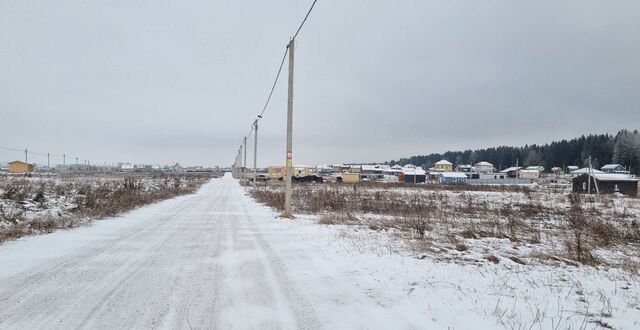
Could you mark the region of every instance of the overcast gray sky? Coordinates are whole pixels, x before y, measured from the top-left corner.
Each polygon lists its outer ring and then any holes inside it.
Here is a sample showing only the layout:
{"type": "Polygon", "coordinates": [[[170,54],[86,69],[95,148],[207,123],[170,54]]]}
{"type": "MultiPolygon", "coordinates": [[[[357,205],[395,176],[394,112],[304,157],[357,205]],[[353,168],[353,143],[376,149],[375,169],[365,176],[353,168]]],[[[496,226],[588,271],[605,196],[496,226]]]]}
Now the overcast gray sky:
{"type": "MultiPolygon", "coordinates": [[[[500,145],[523,145],[593,133],[615,132],[622,128],[640,128],[640,1],[410,1],[320,0],[297,40],[294,109],[294,162],[307,164],[390,160],[412,155],[500,145]]],[[[308,0],[236,1],[76,1],[0,0],[0,145],[77,156],[100,163],[116,161],[231,165],[241,140],[264,103],[285,46],[312,2],[308,0]]],[[[260,167],[285,162],[286,97],[286,67],[260,128],[260,167]]],[[[19,153],[0,150],[0,161],[23,157],[19,153]]]]}

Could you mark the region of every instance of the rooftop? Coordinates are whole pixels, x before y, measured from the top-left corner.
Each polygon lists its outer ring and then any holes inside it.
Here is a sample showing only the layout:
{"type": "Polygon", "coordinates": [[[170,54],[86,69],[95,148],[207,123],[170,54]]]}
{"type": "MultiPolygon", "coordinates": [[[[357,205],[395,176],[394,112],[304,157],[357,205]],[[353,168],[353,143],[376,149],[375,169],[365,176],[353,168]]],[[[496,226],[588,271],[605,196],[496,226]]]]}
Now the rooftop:
{"type": "Polygon", "coordinates": [[[467,177],[464,173],[458,172],[442,172],[438,174],[440,175],[439,176],[445,177],[456,178],[467,178],[467,177]]]}

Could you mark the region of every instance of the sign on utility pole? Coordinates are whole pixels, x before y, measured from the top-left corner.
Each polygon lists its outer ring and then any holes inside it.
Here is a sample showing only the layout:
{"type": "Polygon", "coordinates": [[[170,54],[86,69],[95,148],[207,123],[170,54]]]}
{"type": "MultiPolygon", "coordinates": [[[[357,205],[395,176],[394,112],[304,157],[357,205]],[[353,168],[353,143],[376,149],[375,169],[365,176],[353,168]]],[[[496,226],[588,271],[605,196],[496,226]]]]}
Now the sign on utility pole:
{"type": "Polygon", "coordinates": [[[292,127],[293,105],[293,93],[294,59],[295,39],[292,39],[288,45],[289,57],[288,91],[287,114],[287,129],[286,152],[285,190],[285,208],[283,216],[286,217],[292,217],[291,199],[292,195],[291,187],[292,183],[292,174],[293,170],[292,165],[292,127]]]}

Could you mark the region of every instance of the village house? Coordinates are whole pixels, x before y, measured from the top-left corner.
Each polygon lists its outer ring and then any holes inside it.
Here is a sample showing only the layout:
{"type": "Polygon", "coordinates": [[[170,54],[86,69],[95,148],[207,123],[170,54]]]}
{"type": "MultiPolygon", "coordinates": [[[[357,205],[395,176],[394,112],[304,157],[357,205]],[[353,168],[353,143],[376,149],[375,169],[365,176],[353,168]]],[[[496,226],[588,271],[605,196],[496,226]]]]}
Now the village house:
{"type": "Polygon", "coordinates": [[[458,172],[469,173],[473,172],[474,168],[472,165],[468,164],[460,164],[456,166],[455,171],[458,172]]]}
{"type": "Polygon", "coordinates": [[[509,167],[499,172],[507,175],[507,177],[512,178],[518,178],[518,174],[522,167],[517,166],[515,167],[509,167]]]}
{"type": "Polygon", "coordinates": [[[438,182],[441,184],[466,184],[467,182],[467,177],[465,173],[459,172],[442,172],[438,174],[438,182]]]}
{"type": "Polygon", "coordinates": [[[360,181],[360,177],[359,173],[355,173],[345,172],[344,174],[343,172],[340,178],[341,182],[346,183],[357,183],[360,181]]]}
{"type": "Polygon", "coordinates": [[[452,163],[448,161],[443,159],[435,163],[434,166],[435,171],[442,172],[452,172],[453,170],[453,165],[452,163]]]}
{"type": "Polygon", "coordinates": [[[561,167],[556,167],[558,166],[551,168],[551,172],[556,175],[560,175],[564,174],[564,173],[561,167]]]}
{"type": "Polygon", "coordinates": [[[587,173],[596,174],[604,174],[604,172],[594,169],[589,169],[588,167],[584,167],[586,168],[577,169],[573,171],[569,172],[572,177],[576,177],[583,174],[587,173]]]}
{"type": "Polygon", "coordinates": [[[485,161],[482,161],[474,165],[475,169],[475,172],[480,173],[490,173],[494,172],[494,165],[490,163],[485,161]]]}
{"type": "Polygon", "coordinates": [[[372,181],[376,180],[381,177],[382,177],[383,173],[382,166],[380,165],[361,165],[360,176],[361,180],[366,179],[372,181]]]}
{"type": "Polygon", "coordinates": [[[625,167],[619,164],[607,164],[603,166],[602,166],[600,170],[605,173],[612,174],[629,174],[629,170],[628,172],[625,167]]]}
{"type": "Polygon", "coordinates": [[[540,176],[540,172],[536,170],[532,170],[522,169],[518,172],[518,177],[522,179],[530,179],[534,181],[539,180],[540,176]]]}
{"type": "Polygon", "coordinates": [[[566,167],[566,172],[569,173],[570,173],[579,169],[579,168],[580,167],[571,165],[566,167]]]}
{"type": "Polygon", "coordinates": [[[638,178],[623,174],[617,174],[601,173],[589,175],[588,173],[584,173],[572,179],[572,191],[575,193],[589,193],[589,181],[591,181],[591,193],[619,193],[630,196],[637,196],[638,192],[639,180],[638,178]]]}
{"type": "Polygon", "coordinates": [[[28,173],[35,172],[36,168],[35,164],[32,164],[20,161],[14,161],[9,163],[9,167],[8,170],[10,173],[28,173]]]}
{"type": "Polygon", "coordinates": [[[525,170],[535,170],[541,173],[545,171],[545,168],[542,166],[529,166],[525,168],[527,169],[525,170]]]}
{"type": "Polygon", "coordinates": [[[400,182],[409,183],[422,183],[426,182],[426,173],[421,167],[417,167],[410,164],[403,167],[403,171],[399,179],[400,182]]]}

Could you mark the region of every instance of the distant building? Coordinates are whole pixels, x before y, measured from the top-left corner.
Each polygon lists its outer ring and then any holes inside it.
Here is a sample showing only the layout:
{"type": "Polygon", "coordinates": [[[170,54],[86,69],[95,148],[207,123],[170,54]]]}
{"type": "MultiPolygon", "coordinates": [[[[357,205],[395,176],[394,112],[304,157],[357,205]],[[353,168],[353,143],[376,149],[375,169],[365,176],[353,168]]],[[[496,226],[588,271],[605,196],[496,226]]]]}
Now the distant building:
{"type": "Polygon", "coordinates": [[[413,165],[406,165],[403,169],[399,181],[407,183],[422,183],[426,182],[426,173],[421,167],[417,167],[413,165]]]}
{"type": "Polygon", "coordinates": [[[600,173],[591,175],[584,173],[572,179],[573,193],[588,193],[589,189],[589,181],[591,181],[591,193],[620,193],[631,196],[637,196],[638,193],[639,179],[625,174],[618,174],[600,173]]]}
{"type": "Polygon", "coordinates": [[[625,167],[619,164],[607,164],[600,168],[602,172],[610,174],[629,174],[629,170],[628,172],[625,167]]]}
{"type": "Polygon", "coordinates": [[[567,166],[566,169],[567,173],[570,173],[579,169],[579,167],[577,166],[567,166]]]}
{"type": "Polygon", "coordinates": [[[477,179],[486,180],[501,180],[509,178],[507,177],[509,176],[505,173],[482,173],[478,175],[477,179]]]}
{"type": "Polygon", "coordinates": [[[120,170],[124,172],[133,172],[134,170],[134,165],[129,163],[125,163],[120,165],[120,170]]]}
{"type": "Polygon", "coordinates": [[[469,173],[473,172],[474,168],[472,165],[468,164],[460,164],[456,166],[455,170],[456,172],[469,173]]]}
{"type": "Polygon", "coordinates": [[[361,165],[360,175],[361,179],[376,180],[381,177],[382,177],[383,173],[383,170],[381,165],[361,165]]]}
{"type": "Polygon", "coordinates": [[[588,167],[584,167],[586,168],[577,169],[570,172],[570,175],[574,177],[576,177],[582,174],[588,173],[595,174],[603,174],[605,173],[596,169],[589,169],[588,167]]]}
{"type": "Polygon", "coordinates": [[[522,167],[517,166],[515,167],[509,167],[499,172],[507,175],[507,177],[512,178],[518,178],[518,174],[522,167]]]}
{"type": "Polygon", "coordinates": [[[540,177],[540,172],[536,170],[521,169],[518,173],[518,177],[524,179],[538,180],[540,177]]]}
{"type": "Polygon", "coordinates": [[[530,166],[526,167],[526,170],[535,170],[541,173],[544,172],[545,168],[542,166],[530,166]]]}
{"type": "Polygon", "coordinates": [[[28,163],[20,161],[14,161],[9,163],[9,167],[8,169],[10,173],[28,173],[35,172],[37,167],[33,164],[28,163]]]}
{"type": "Polygon", "coordinates": [[[452,172],[453,170],[453,165],[452,163],[444,159],[439,161],[434,164],[435,171],[442,172],[452,172]]]}
{"type": "Polygon", "coordinates": [[[459,172],[442,172],[438,174],[438,182],[442,184],[466,184],[467,182],[467,177],[465,173],[459,172]]]}
{"type": "MultiPolygon", "coordinates": [[[[286,175],[286,166],[271,166],[267,169],[270,180],[283,180],[286,175]]],[[[306,176],[310,175],[311,171],[311,167],[304,165],[294,165],[292,171],[293,169],[292,177],[299,177],[306,176]]]]}
{"type": "Polygon", "coordinates": [[[490,173],[494,172],[494,165],[490,163],[485,161],[482,161],[474,165],[475,169],[475,172],[480,173],[490,173]]]}
{"type": "Polygon", "coordinates": [[[343,184],[344,183],[357,183],[360,181],[360,177],[359,173],[352,173],[346,172],[341,174],[343,175],[341,176],[343,184]]]}
{"type": "Polygon", "coordinates": [[[552,167],[551,169],[552,173],[557,174],[555,175],[560,175],[564,174],[564,173],[561,167],[559,167],[555,166],[557,167],[552,167]]]}

